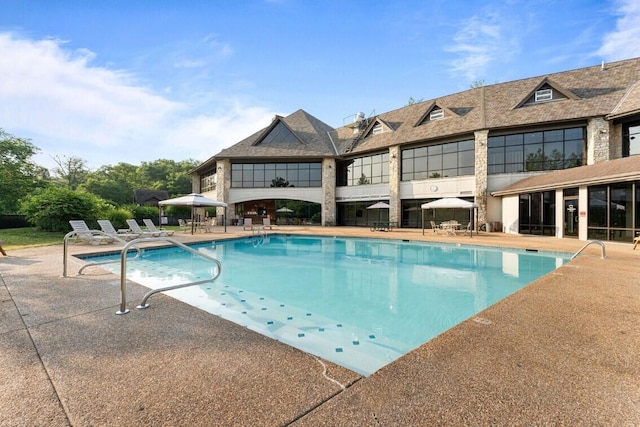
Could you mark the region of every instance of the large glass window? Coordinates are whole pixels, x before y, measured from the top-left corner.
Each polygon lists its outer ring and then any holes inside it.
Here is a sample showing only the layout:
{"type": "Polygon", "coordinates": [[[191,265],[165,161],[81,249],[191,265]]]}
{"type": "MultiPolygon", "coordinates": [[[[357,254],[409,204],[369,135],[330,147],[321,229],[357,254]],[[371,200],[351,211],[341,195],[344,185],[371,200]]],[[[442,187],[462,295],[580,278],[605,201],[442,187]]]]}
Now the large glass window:
{"type": "Polygon", "coordinates": [[[640,122],[634,122],[636,123],[626,124],[623,127],[623,157],[626,157],[636,155],[640,155],[640,122]]]}
{"type": "Polygon", "coordinates": [[[633,238],[640,230],[640,205],[638,201],[640,194],[640,181],[588,187],[588,198],[589,213],[588,222],[588,239],[609,240],[627,242],[631,242],[633,238]]]}
{"type": "Polygon", "coordinates": [[[585,141],[584,128],[570,128],[546,131],[541,131],[499,136],[493,136],[488,138],[488,173],[492,174],[565,169],[583,165],[583,161],[585,141]]]}
{"type": "Polygon", "coordinates": [[[205,174],[200,175],[200,192],[212,191],[216,189],[217,176],[215,170],[213,170],[203,173],[205,174]]]}
{"type": "Polygon", "coordinates": [[[547,191],[537,193],[521,194],[519,204],[519,232],[523,234],[548,235],[552,236],[556,235],[555,224],[555,191],[547,191]]]}
{"type": "Polygon", "coordinates": [[[321,187],[322,168],[321,163],[234,163],[231,167],[231,186],[234,188],[258,188],[281,187],[321,187]]]}
{"type": "Polygon", "coordinates": [[[389,152],[385,153],[351,159],[346,161],[337,162],[337,186],[349,186],[373,184],[389,183],[389,152]]]}
{"type": "Polygon", "coordinates": [[[263,140],[260,144],[267,144],[275,142],[280,143],[299,143],[299,141],[283,123],[279,122],[263,140]]]}
{"type": "Polygon", "coordinates": [[[475,161],[474,140],[466,140],[461,141],[402,150],[402,181],[421,180],[431,178],[452,177],[456,176],[471,175],[475,174],[475,161]]]}

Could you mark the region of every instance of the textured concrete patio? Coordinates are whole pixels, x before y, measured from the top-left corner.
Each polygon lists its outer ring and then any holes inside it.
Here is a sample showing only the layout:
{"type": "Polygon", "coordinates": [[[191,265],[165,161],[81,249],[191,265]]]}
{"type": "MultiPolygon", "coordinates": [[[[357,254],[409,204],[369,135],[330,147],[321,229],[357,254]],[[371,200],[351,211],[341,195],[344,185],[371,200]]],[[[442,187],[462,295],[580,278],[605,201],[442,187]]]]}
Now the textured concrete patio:
{"type": "MultiPolygon", "coordinates": [[[[607,259],[600,258],[600,248],[592,245],[576,259],[383,368],[367,378],[160,294],[152,298],[152,307],[117,317],[119,300],[119,277],[93,267],[85,275],[62,278],[62,245],[9,252],[0,262],[0,426],[79,426],[128,425],[243,426],[468,425],[640,425],[640,250],[632,251],[632,244],[606,243],[607,259]]],[[[511,236],[500,233],[446,237],[414,230],[371,232],[368,228],[280,227],[275,232],[373,237],[412,240],[437,240],[484,245],[576,252],[585,242],[568,239],[511,236]]],[[[232,226],[227,234],[176,235],[180,241],[209,240],[250,234],[232,226]]],[[[132,283],[129,289],[129,308],[133,307],[147,289],[132,283]]],[[[75,244],[70,251],[77,254],[115,248],[75,244]]],[[[73,275],[84,262],[70,257],[69,271],[73,275]]]]}

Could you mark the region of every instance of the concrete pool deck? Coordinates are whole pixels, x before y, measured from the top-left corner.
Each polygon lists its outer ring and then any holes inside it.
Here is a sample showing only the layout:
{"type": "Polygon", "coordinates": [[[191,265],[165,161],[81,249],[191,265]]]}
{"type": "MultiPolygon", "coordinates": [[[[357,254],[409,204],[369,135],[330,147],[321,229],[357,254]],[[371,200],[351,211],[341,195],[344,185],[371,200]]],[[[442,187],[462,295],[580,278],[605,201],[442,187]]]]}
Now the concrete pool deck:
{"type": "MultiPolygon", "coordinates": [[[[88,268],[82,276],[74,275],[83,262],[70,256],[68,277],[62,278],[62,245],[11,251],[0,262],[0,426],[65,426],[146,425],[227,426],[481,425],[640,425],[640,250],[632,251],[632,244],[606,243],[607,259],[600,259],[600,248],[593,244],[574,260],[365,378],[355,373],[160,294],[152,297],[147,311],[134,309],[146,289],[131,282],[129,289],[129,315],[115,315],[119,305],[119,278],[98,268],[88,268]]],[[[475,236],[444,237],[427,231],[402,229],[390,232],[372,232],[367,228],[335,227],[280,227],[271,232],[454,242],[576,253],[586,242],[576,240],[486,233],[475,236]]],[[[230,227],[227,235],[218,232],[193,236],[177,233],[174,237],[183,242],[251,235],[240,228],[230,227]]],[[[73,245],[69,253],[76,254],[116,249],[116,245],[73,245]]]]}

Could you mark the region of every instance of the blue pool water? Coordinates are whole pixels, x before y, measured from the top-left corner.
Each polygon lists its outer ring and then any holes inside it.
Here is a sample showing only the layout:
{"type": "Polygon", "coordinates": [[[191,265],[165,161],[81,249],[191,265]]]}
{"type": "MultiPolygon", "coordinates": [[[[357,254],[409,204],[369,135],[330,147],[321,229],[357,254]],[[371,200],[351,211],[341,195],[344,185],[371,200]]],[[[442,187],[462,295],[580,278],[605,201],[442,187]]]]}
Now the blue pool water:
{"type": "MultiPolygon", "coordinates": [[[[249,238],[203,243],[192,246],[222,261],[222,274],[216,282],[166,292],[175,298],[362,374],[368,375],[450,328],[569,261],[570,254],[533,252],[469,246],[371,239],[271,235],[263,238],[249,238]]],[[[140,258],[127,263],[129,279],[150,288],[157,288],[211,277],[215,271],[212,263],[178,248],[145,250],[140,258]]],[[[119,263],[104,267],[119,275],[119,263]]]]}

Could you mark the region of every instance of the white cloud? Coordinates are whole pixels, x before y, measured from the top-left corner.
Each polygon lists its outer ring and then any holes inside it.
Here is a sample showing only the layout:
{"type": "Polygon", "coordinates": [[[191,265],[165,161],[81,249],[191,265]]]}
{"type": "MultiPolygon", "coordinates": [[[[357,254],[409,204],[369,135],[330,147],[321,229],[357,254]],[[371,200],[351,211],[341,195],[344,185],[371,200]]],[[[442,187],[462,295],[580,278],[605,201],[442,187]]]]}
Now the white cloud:
{"type": "Polygon", "coordinates": [[[621,0],[615,3],[619,17],[616,23],[616,29],[604,35],[603,44],[596,53],[608,61],[612,61],[636,57],[640,57],[640,3],[636,0],[621,0]]]}
{"type": "Polygon", "coordinates": [[[489,66],[499,57],[501,53],[507,51],[505,48],[506,41],[504,39],[502,27],[497,23],[501,21],[491,14],[483,16],[473,16],[466,21],[453,39],[454,43],[445,50],[458,54],[458,58],[452,62],[451,70],[456,74],[462,75],[470,81],[474,81],[484,76],[489,66]]]}
{"type": "Polygon", "coordinates": [[[268,125],[274,113],[259,107],[245,107],[234,99],[216,99],[217,112],[203,112],[193,105],[173,101],[143,86],[130,73],[90,65],[96,54],[85,49],[69,50],[64,42],[57,40],[34,40],[19,39],[8,33],[0,33],[0,127],[17,137],[28,138],[43,151],[35,160],[44,167],[53,167],[52,156],[76,156],[87,160],[90,168],[121,162],[136,164],[161,158],[204,160],[260,128],[268,125]]]}

